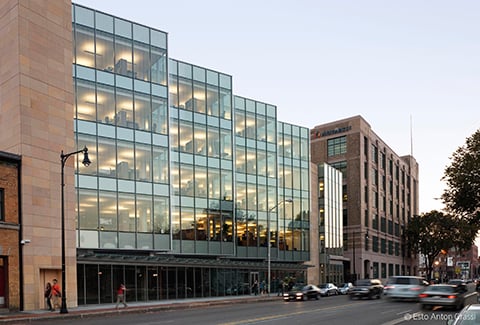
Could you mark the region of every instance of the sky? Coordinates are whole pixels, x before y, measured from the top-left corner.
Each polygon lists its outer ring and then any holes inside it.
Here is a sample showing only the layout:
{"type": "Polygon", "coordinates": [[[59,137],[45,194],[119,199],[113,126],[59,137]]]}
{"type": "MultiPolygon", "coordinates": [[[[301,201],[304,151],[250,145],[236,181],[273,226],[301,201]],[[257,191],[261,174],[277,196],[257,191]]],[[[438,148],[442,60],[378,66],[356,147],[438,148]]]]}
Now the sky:
{"type": "Polygon", "coordinates": [[[170,57],[231,75],[234,94],[277,106],[277,117],[281,121],[309,128],[348,117],[360,115],[369,123],[375,133],[399,156],[413,154],[419,164],[420,213],[442,209],[443,205],[439,198],[446,186],[441,179],[454,151],[465,144],[465,140],[480,128],[480,1],[475,0],[262,0],[229,1],[225,0],[169,0],[77,0],[76,3],[167,32],[170,57]]]}

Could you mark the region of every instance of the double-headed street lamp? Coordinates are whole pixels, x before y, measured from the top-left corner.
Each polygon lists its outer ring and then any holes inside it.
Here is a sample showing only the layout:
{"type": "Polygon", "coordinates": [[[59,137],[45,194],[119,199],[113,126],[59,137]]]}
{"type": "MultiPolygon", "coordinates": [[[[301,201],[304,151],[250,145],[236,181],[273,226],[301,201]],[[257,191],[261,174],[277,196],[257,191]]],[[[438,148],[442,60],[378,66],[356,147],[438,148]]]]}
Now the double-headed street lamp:
{"type": "Polygon", "coordinates": [[[63,149],[61,152],[61,188],[61,223],[62,255],[62,293],[61,300],[62,302],[60,312],[61,314],[68,313],[66,301],[66,288],[65,290],[66,282],[66,278],[65,245],[66,247],[65,238],[65,208],[64,189],[65,185],[64,176],[64,170],[67,159],[72,155],[78,154],[83,152],[84,156],[82,163],[84,166],[88,167],[91,163],[88,156],[88,149],[85,145],[84,149],[70,153],[64,154],[63,149]]]}
{"type": "Polygon", "coordinates": [[[280,204],[285,203],[292,203],[293,201],[291,198],[280,201],[274,207],[270,208],[267,212],[267,243],[268,247],[267,252],[267,292],[270,297],[271,279],[271,242],[270,221],[270,213],[280,205],[280,204]]]}

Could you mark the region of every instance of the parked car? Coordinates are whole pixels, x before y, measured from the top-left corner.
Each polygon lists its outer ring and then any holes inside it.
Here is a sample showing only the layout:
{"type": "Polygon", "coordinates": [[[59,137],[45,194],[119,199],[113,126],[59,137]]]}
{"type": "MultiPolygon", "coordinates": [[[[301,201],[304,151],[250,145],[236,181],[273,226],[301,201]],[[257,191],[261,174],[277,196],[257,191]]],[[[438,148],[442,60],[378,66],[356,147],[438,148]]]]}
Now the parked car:
{"type": "Polygon", "coordinates": [[[350,292],[353,288],[354,287],[352,283],[350,282],[346,282],[348,283],[342,283],[339,287],[338,285],[338,290],[340,294],[345,295],[350,293],[350,292]]]}
{"type": "Polygon", "coordinates": [[[480,318],[480,304],[471,304],[463,308],[460,312],[455,314],[455,318],[451,319],[450,318],[447,322],[448,325],[467,325],[478,324],[476,323],[480,318]]]}
{"type": "Polygon", "coordinates": [[[462,286],[465,290],[467,287],[467,281],[460,279],[450,279],[448,282],[448,284],[462,286]]]}
{"type": "Polygon", "coordinates": [[[429,284],[426,280],[421,277],[415,276],[393,276],[389,278],[385,287],[385,295],[390,298],[395,299],[405,299],[418,301],[419,295],[427,288],[429,284]]]}
{"type": "Polygon", "coordinates": [[[379,300],[383,294],[384,287],[382,283],[379,279],[363,279],[361,280],[357,280],[354,287],[352,289],[349,294],[350,299],[359,298],[359,299],[364,298],[372,299],[375,297],[379,300]]]}
{"type": "Polygon", "coordinates": [[[292,289],[285,293],[284,293],[283,297],[284,301],[300,301],[310,299],[316,299],[318,300],[321,294],[320,290],[317,286],[309,284],[307,285],[296,285],[292,287],[292,289]]]}
{"type": "Polygon", "coordinates": [[[467,288],[461,285],[438,284],[431,285],[424,291],[419,295],[419,301],[421,305],[422,309],[429,309],[434,306],[445,306],[452,307],[457,310],[458,310],[464,307],[465,298],[465,294],[468,292],[467,288]]]}
{"type": "Polygon", "coordinates": [[[318,286],[320,290],[321,296],[326,296],[337,295],[338,293],[338,287],[336,286],[332,283],[323,283],[325,284],[321,284],[318,286]]]}

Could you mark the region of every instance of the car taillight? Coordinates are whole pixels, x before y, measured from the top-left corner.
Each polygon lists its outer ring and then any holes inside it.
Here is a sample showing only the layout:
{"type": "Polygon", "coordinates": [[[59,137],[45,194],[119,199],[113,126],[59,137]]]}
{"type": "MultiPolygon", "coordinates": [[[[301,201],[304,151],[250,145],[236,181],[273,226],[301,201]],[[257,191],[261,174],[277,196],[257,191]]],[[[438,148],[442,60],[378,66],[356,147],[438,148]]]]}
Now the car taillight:
{"type": "Polygon", "coordinates": [[[414,288],[409,289],[413,291],[418,291],[422,289],[423,288],[418,287],[414,287],[414,288]]]}
{"type": "Polygon", "coordinates": [[[429,296],[426,294],[421,294],[420,293],[419,298],[425,298],[429,296]]]}
{"type": "Polygon", "coordinates": [[[457,297],[454,295],[450,295],[446,298],[450,299],[454,299],[457,297]]]}
{"type": "Polygon", "coordinates": [[[395,288],[395,286],[385,286],[384,289],[388,289],[386,290],[391,289],[395,288]]]}

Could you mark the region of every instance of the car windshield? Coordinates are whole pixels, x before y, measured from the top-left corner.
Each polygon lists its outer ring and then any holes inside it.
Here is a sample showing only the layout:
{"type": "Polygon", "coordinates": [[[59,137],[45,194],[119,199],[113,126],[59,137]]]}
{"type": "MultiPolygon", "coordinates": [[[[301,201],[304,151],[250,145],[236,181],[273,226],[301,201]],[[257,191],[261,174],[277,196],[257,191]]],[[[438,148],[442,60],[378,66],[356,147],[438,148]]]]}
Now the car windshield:
{"type": "Polygon", "coordinates": [[[297,285],[292,287],[292,291],[301,291],[303,288],[303,286],[297,285]]]}
{"type": "Polygon", "coordinates": [[[318,286],[320,287],[318,288],[327,288],[327,284],[322,284],[318,286]]]}

